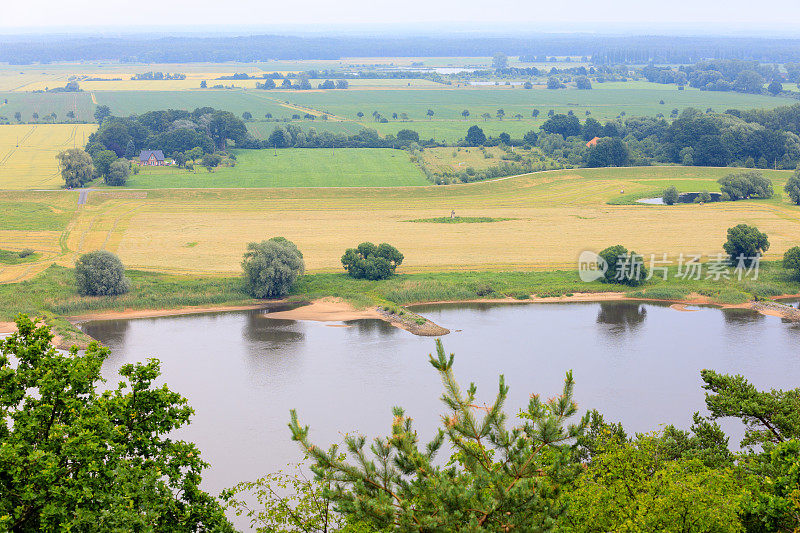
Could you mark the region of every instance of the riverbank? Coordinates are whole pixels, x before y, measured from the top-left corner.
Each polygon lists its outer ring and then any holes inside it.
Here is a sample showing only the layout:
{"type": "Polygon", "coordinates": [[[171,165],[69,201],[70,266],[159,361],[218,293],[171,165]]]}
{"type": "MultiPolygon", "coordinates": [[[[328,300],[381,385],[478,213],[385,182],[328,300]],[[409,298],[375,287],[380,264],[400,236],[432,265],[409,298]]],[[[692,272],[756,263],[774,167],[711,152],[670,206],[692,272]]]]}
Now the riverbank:
{"type": "Polygon", "coordinates": [[[339,316],[378,317],[416,334],[439,335],[445,331],[407,307],[414,304],[482,302],[487,303],[531,303],[597,301],[620,299],[718,306],[746,305],[750,302],[800,294],[800,281],[794,272],[785,270],[778,262],[763,262],[757,280],[685,280],[672,275],[666,280],[654,278],[635,291],[626,286],[596,281],[584,284],[575,271],[492,272],[478,271],[402,274],[380,281],[355,280],[343,274],[324,273],[301,275],[287,299],[279,301],[260,301],[248,297],[240,277],[231,276],[189,276],[137,271],[128,271],[133,287],[128,294],[115,297],[81,297],[76,294],[73,270],[53,265],[32,280],[13,284],[0,285],[0,322],[11,322],[19,312],[42,317],[67,344],[85,345],[90,340],[74,324],[89,319],[130,318],[265,308],[277,305],[298,304],[330,299],[345,303],[357,314],[339,316]]]}

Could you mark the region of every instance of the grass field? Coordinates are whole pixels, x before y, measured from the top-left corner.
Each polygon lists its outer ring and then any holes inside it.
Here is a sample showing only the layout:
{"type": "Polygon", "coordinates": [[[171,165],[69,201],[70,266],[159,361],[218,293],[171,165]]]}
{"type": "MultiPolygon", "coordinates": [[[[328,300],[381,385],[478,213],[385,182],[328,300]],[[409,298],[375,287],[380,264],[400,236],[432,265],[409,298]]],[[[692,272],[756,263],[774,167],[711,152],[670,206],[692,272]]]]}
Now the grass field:
{"type": "MultiPolygon", "coordinates": [[[[671,206],[609,205],[609,201],[658,193],[671,183],[681,190],[719,190],[715,180],[731,171],[723,168],[647,167],[616,169],[588,169],[545,172],[501,180],[466,185],[377,188],[309,188],[226,190],[162,190],[132,191],[103,189],[89,193],[88,204],[76,210],[77,193],[6,192],[0,200],[28,205],[27,215],[16,215],[18,209],[5,209],[6,217],[0,224],[0,248],[12,251],[28,247],[49,254],[39,262],[6,267],[0,274],[0,282],[36,273],[52,263],[71,266],[76,254],[104,247],[115,252],[132,268],[178,273],[237,273],[246,243],[280,235],[295,241],[303,252],[309,271],[338,271],[343,250],[365,240],[394,243],[406,256],[401,272],[460,270],[518,270],[572,268],[580,251],[621,243],[643,254],[720,253],[727,228],[739,223],[754,224],[768,234],[772,245],[766,257],[777,260],[787,248],[800,244],[800,209],[779,196],[771,200],[671,206]],[[450,216],[452,209],[460,217],[485,217],[514,219],[482,224],[441,224],[409,221],[450,216]]],[[[766,172],[780,192],[790,172],[766,172]]]]}
{"type": "Polygon", "coordinates": [[[77,121],[93,121],[93,115],[95,108],[90,93],[83,92],[79,93],[36,93],[14,92],[1,92],[0,97],[0,103],[8,100],[7,104],[0,106],[0,115],[7,117],[11,122],[15,122],[14,116],[17,111],[21,113],[23,122],[33,121],[33,114],[37,113],[42,119],[52,113],[56,113],[58,122],[63,122],[67,120],[67,113],[70,111],[74,112],[77,121]]]}
{"type": "Polygon", "coordinates": [[[192,172],[181,169],[165,167],[143,168],[139,175],[132,175],[128,182],[128,188],[156,189],[160,188],[227,187],[387,187],[425,185],[429,183],[418,167],[412,164],[406,151],[387,149],[363,149],[345,148],[332,150],[328,149],[236,150],[236,167],[220,167],[211,172],[199,166],[192,172]]]}
{"type": "Polygon", "coordinates": [[[22,189],[59,187],[64,184],[60,177],[55,157],[60,151],[77,146],[82,148],[87,138],[98,126],[91,124],[61,125],[40,124],[42,125],[0,125],[0,189],[22,189]]]}

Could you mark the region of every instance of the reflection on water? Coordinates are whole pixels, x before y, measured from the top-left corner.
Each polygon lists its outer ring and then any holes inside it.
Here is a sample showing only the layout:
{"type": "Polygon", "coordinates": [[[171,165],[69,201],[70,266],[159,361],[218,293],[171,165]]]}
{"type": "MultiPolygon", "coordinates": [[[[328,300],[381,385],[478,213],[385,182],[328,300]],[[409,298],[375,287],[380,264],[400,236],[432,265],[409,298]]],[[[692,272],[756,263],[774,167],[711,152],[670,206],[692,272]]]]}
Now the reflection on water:
{"type": "Polygon", "coordinates": [[[598,304],[600,308],[597,314],[597,323],[611,326],[604,330],[612,334],[620,334],[629,331],[633,331],[643,324],[647,315],[647,310],[645,305],[631,302],[602,302],[598,304]]]}
{"type": "MultiPolygon", "coordinates": [[[[440,381],[427,360],[435,345],[430,338],[417,337],[377,320],[360,320],[334,327],[321,323],[266,319],[261,311],[240,312],[87,323],[84,330],[113,349],[102,371],[112,384],[121,365],[155,356],[162,360],[163,382],[187,397],[196,413],[191,426],[178,433],[198,443],[205,459],[213,465],[203,483],[214,494],[239,481],[274,471],[301,458],[298,446],[290,441],[287,426],[290,408],[297,408],[301,422],[311,426],[311,438],[322,445],[340,441],[344,432],[358,432],[372,437],[390,432],[392,406],[402,405],[413,419],[422,439],[431,438],[442,414],[440,381]]],[[[800,326],[745,310],[720,310],[705,308],[690,313],[641,302],[605,302],[599,303],[427,306],[414,309],[454,332],[444,338],[445,349],[456,354],[455,374],[463,383],[474,381],[479,388],[479,401],[490,400],[497,386],[497,375],[503,373],[510,388],[508,411],[514,414],[534,391],[548,396],[560,391],[565,372],[573,368],[580,409],[598,408],[611,421],[622,420],[629,431],[652,431],[665,422],[688,428],[692,413],[704,407],[699,371],[704,368],[745,375],[759,388],[794,388],[800,381],[800,326]]]]}

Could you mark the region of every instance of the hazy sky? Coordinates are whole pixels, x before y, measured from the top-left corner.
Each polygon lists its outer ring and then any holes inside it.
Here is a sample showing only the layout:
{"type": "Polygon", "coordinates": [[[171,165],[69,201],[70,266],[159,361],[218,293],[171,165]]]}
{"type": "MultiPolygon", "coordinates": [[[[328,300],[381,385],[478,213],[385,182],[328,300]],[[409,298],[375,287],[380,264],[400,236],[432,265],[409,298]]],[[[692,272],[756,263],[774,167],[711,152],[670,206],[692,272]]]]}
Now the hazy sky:
{"type": "Polygon", "coordinates": [[[702,33],[710,28],[721,33],[763,33],[773,28],[783,34],[800,29],[800,0],[672,0],[665,2],[642,0],[574,0],[570,1],[468,0],[223,0],[4,0],[0,12],[0,31],[8,32],[15,28],[36,29],[41,28],[76,29],[96,26],[135,30],[151,25],[168,27],[202,25],[256,26],[269,27],[282,24],[327,26],[384,23],[412,25],[418,23],[477,23],[495,26],[499,23],[513,23],[516,29],[524,29],[528,23],[531,30],[563,31],[567,30],[610,31],[623,28],[654,33],[660,28],[675,28],[683,24],[702,33]]]}

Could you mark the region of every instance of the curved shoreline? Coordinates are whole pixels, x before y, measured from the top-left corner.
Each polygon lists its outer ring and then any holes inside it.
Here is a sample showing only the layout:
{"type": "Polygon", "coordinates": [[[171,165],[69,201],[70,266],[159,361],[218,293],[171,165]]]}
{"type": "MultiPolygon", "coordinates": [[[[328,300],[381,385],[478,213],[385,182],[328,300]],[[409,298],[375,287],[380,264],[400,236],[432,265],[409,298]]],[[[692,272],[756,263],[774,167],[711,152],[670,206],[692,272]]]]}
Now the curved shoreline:
{"type": "MultiPolygon", "coordinates": [[[[404,318],[379,307],[358,309],[341,298],[328,297],[306,302],[286,299],[267,301],[255,304],[187,307],[171,309],[131,309],[120,311],[98,311],[67,317],[71,323],[77,325],[86,321],[150,318],[248,310],[262,310],[296,304],[296,308],[265,313],[263,318],[279,320],[302,320],[322,322],[343,322],[365,319],[382,320],[394,326],[422,336],[438,336],[448,334],[448,330],[412,312],[410,314],[424,321],[417,322],[413,317],[404,318]]],[[[596,292],[591,293],[575,293],[569,296],[549,297],[533,296],[527,299],[505,298],[429,301],[416,302],[401,306],[410,310],[417,306],[478,303],[497,304],[521,304],[635,301],[670,304],[670,308],[679,311],[690,311],[686,306],[709,306],[725,309],[751,309],[764,315],[773,316],[800,322],[800,310],[781,304],[774,300],[800,298],[800,294],[778,296],[766,301],[753,301],[740,304],[725,304],[697,294],[681,300],[629,297],[623,292],[596,292]]],[[[14,323],[0,323],[0,335],[14,332],[14,323]]]]}

